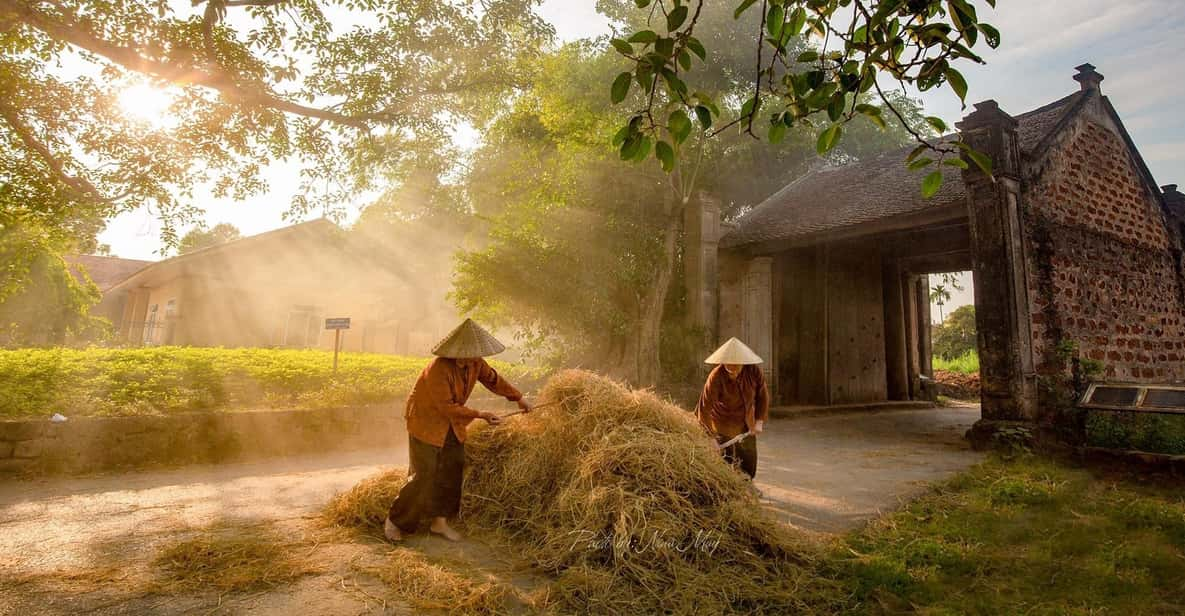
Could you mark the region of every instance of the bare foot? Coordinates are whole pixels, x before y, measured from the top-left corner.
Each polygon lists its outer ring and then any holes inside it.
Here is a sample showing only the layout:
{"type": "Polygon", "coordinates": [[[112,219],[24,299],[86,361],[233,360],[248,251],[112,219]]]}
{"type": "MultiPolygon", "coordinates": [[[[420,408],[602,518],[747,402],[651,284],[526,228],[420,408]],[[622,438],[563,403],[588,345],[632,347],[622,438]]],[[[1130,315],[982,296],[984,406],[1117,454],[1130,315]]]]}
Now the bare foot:
{"type": "Polygon", "coordinates": [[[398,527],[388,518],[385,522],[384,527],[384,533],[387,539],[393,542],[398,542],[402,541],[403,537],[402,533],[398,527]]]}
{"type": "Polygon", "coordinates": [[[442,536],[451,541],[459,541],[463,538],[457,531],[450,527],[445,518],[435,518],[429,528],[430,532],[442,536]]]}

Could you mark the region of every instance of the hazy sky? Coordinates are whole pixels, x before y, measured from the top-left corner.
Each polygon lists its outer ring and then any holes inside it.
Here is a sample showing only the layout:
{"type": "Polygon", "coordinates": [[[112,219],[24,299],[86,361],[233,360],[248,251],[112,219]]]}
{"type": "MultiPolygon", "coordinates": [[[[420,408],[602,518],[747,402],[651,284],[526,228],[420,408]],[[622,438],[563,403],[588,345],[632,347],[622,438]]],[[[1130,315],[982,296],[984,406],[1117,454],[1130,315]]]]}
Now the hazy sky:
{"type": "MultiPolygon", "coordinates": [[[[1159,184],[1185,183],[1185,115],[1179,112],[1185,93],[1185,0],[1048,0],[1034,1],[999,0],[994,13],[984,5],[979,16],[1000,28],[1004,41],[1000,50],[986,53],[987,66],[962,66],[970,84],[969,101],[996,99],[1004,110],[1015,115],[1036,108],[1077,90],[1073,67],[1088,61],[1107,77],[1101,87],[1116,107],[1159,184]]],[[[212,199],[203,205],[208,223],[231,222],[247,236],[286,225],[281,216],[290,202],[293,170],[275,167],[269,171],[273,192],[242,202],[212,199]]],[[[111,222],[99,241],[111,244],[114,255],[130,258],[160,259],[159,227],[149,213],[140,211],[122,215],[111,222]]],[[[595,12],[595,0],[546,0],[541,11],[565,40],[599,35],[608,31],[606,20],[595,12]]],[[[922,97],[929,112],[953,122],[965,114],[953,94],[945,92],[922,97]]],[[[969,289],[952,303],[956,305],[969,302],[969,289]]]]}

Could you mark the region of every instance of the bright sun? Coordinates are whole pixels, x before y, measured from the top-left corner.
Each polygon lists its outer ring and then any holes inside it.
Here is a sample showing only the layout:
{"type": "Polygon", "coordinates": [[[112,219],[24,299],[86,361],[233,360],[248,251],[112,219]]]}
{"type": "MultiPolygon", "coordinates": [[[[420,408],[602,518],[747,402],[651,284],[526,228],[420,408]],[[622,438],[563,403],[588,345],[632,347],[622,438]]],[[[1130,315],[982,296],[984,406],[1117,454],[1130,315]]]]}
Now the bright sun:
{"type": "Polygon", "coordinates": [[[168,109],[173,100],[170,93],[162,89],[146,84],[136,84],[124,89],[118,98],[120,105],[128,116],[135,120],[146,122],[155,126],[163,126],[167,124],[168,109]]]}

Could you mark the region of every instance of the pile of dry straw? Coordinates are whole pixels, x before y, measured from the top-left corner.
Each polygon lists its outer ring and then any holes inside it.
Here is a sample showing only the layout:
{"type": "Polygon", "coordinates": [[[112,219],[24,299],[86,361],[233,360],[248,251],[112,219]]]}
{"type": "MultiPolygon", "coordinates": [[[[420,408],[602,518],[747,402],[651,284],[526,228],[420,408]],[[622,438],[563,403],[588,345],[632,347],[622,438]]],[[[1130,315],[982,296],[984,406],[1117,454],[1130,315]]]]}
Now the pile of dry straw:
{"type": "MultiPolygon", "coordinates": [[[[812,546],[762,508],[743,476],[723,463],[714,446],[690,414],[644,391],[632,391],[612,381],[585,371],[567,371],[554,376],[541,393],[539,403],[558,402],[552,407],[514,418],[497,427],[474,426],[466,443],[468,456],[462,516],[468,530],[511,547],[553,578],[546,607],[562,610],[626,613],[665,611],[672,613],[762,613],[811,612],[823,606],[829,593],[811,573],[812,546]]],[[[379,525],[402,475],[369,480],[336,500],[328,514],[340,523],[379,525]]]]}

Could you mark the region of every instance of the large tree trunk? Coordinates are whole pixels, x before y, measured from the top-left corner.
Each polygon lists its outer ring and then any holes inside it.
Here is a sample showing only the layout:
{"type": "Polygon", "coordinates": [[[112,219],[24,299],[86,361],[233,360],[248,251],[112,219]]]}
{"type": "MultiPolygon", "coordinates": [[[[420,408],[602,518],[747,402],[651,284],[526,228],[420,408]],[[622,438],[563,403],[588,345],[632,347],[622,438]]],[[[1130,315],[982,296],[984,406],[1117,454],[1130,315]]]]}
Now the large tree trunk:
{"type": "Polygon", "coordinates": [[[620,377],[637,386],[651,386],[658,383],[661,371],[660,338],[666,300],[674,271],[678,240],[682,219],[680,207],[668,207],[663,232],[663,247],[662,256],[657,265],[654,278],[641,299],[636,335],[626,342],[619,370],[620,377]]]}

